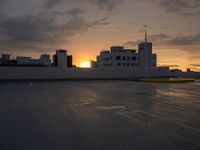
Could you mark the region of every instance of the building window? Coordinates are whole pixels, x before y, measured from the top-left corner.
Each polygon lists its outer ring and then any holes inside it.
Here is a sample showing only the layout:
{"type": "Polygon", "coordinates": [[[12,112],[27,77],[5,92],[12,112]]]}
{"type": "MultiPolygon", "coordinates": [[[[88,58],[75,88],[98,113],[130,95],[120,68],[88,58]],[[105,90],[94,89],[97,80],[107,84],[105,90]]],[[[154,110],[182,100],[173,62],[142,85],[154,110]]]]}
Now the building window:
{"type": "Polygon", "coordinates": [[[121,60],[121,57],[120,56],[116,56],[116,60],[121,60]]]}
{"type": "Polygon", "coordinates": [[[126,66],[125,62],[124,64],[123,62],[123,66],[126,66]]]}
{"type": "Polygon", "coordinates": [[[130,63],[127,63],[127,66],[130,66],[130,63]]]}
{"type": "Polygon", "coordinates": [[[117,63],[118,66],[121,66],[121,63],[117,63]]]}
{"type": "Polygon", "coordinates": [[[127,57],[128,62],[130,59],[130,57],[127,57]]]}
{"type": "Polygon", "coordinates": [[[126,60],[126,58],[127,57],[123,56],[123,60],[126,60]]]}
{"type": "Polygon", "coordinates": [[[135,61],[136,61],[136,57],[132,57],[132,60],[135,61]]]}

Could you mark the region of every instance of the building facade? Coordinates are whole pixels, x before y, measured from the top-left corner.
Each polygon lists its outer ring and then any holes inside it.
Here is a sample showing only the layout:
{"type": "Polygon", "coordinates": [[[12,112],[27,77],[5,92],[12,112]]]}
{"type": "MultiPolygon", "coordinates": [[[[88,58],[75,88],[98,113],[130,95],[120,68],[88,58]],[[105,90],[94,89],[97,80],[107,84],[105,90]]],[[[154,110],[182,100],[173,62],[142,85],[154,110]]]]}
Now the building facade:
{"type": "Polygon", "coordinates": [[[124,49],[124,47],[120,46],[114,46],[109,50],[101,51],[99,56],[97,56],[97,67],[132,67],[139,68],[137,67],[149,68],[153,68],[157,66],[157,55],[152,53],[152,44],[151,42],[147,42],[147,36],[145,33],[145,42],[140,43],[138,46],[138,51],[136,50],[128,49],[124,49]]]}
{"type": "Polygon", "coordinates": [[[73,67],[73,59],[72,55],[68,55],[67,52],[67,50],[56,50],[56,53],[53,57],[53,64],[54,66],[63,68],[68,67],[73,67]]]}
{"type": "Polygon", "coordinates": [[[73,67],[73,59],[72,55],[67,55],[67,67],[73,67]]]}
{"type": "Polygon", "coordinates": [[[46,66],[50,66],[51,65],[51,61],[50,56],[51,55],[43,54],[40,56],[40,60],[42,64],[42,65],[46,66]]]}
{"type": "Polygon", "coordinates": [[[2,54],[1,63],[1,64],[5,65],[8,65],[10,62],[10,54],[2,54]]]}
{"type": "Polygon", "coordinates": [[[17,65],[21,65],[36,66],[50,66],[51,64],[50,56],[46,54],[42,54],[39,59],[33,59],[30,57],[26,57],[20,56],[16,57],[16,61],[17,65]]]}

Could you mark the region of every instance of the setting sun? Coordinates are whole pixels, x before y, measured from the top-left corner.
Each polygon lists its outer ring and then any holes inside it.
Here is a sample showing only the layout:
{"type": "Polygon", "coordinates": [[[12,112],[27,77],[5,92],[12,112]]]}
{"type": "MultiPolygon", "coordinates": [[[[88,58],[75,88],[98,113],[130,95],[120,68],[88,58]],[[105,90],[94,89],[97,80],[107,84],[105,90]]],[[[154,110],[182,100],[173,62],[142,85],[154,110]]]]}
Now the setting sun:
{"type": "Polygon", "coordinates": [[[91,66],[89,61],[85,61],[81,63],[80,67],[83,68],[90,68],[91,66]]]}

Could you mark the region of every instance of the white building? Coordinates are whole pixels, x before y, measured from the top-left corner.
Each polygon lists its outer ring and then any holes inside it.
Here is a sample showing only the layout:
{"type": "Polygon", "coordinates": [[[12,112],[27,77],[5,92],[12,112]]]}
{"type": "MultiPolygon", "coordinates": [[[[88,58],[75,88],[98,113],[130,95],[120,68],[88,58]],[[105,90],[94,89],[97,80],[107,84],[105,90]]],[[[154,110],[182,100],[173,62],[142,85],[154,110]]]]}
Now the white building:
{"type": "Polygon", "coordinates": [[[51,62],[50,55],[44,54],[43,53],[40,57],[40,61],[42,64],[42,65],[46,66],[50,66],[51,64],[51,62]]]}
{"type": "Polygon", "coordinates": [[[30,65],[35,66],[39,65],[42,66],[50,66],[51,64],[50,56],[46,54],[44,54],[40,56],[40,59],[33,59],[30,57],[26,57],[20,56],[16,57],[17,66],[18,65],[28,65],[32,66],[30,65]]]}
{"type": "Polygon", "coordinates": [[[32,64],[32,59],[33,58],[29,57],[18,56],[17,58],[16,56],[16,61],[18,65],[28,65],[32,64]]]}
{"type": "Polygon", "coordinates": [[[54,66],[58,67],[63,68],[67,67],[67,51],[65,50],[57,50],[55,55],[53,56],[53,60],[54,66]]]}
{"type": "Polygon", "coordinates": [[[156,54],[153,54],[152,51],[152,43],[148,42],[147,41],[147,34],[145,34],[145,42],[140,43],[138,47],[138,53],[137,50],[125,49],[123,48],[125,47],[117,46],[111,47],[111,50],[109,51],[101,51],[101,52],[99,56],[97,56],[97,67],[134,67],[138,68],[139,67],[148,68],[152,68],[156,67],[157,63],[157,58],[156,54]]]}
{"type": "Polygon", "coordinates": [[[101,51],[100,55],[98,56],[97,57],[97,66],[100,67],[123,67],[127,66],[132,67],[136,67],[141,66],[140,60],[140,56],[137,54],[135,50],[131,50],[123,49],[125,48],[118,46],[114,46],[116,47],[111,47],[111,50],[109,51],[101,51]]]}
{"type": "Polygon", "coordinates": [[[9,64],[10,60],[10,54],[2,54],[1,63],[2,64],[9,64]]]}

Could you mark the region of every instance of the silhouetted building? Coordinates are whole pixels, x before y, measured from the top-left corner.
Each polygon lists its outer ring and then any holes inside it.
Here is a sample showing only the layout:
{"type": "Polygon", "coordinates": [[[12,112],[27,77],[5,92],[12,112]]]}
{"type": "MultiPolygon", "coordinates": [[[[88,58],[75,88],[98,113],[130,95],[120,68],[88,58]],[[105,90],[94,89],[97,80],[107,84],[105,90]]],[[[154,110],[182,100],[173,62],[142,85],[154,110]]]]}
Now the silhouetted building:
{"type": "Polygon", "coordinates": [[[67,67],[67,61],[68,63],[67,58],[67,51],[65,50],[56,50],[56,53],[53,57],[53,62],[54,66],[63,68],[66,67],[67,67]]]}
{"type": "Polygon", "coordinates": [[[42,64],[42,65],[46,66],[50,66],[51,64],[51,62],[50,55],[44,54],[43,53],[40,57],[40,61],[42,64]]]}
{"type": "Polygon", "coordinates": [[[53,55],[53,66],[57,66],[57,55],[55,55],[57,54],[53,55]]]}
{"type": "Polygon", "coordinates": [[[21,56],[16,57],[16,61],[17,65],[21,65],[34,66],[50,66],[51,64],[50,56],[46,54],[42,54],[40,57],[40,59],[32,59],[31,57],[27,57],[21,56]]]}
{"type": "Polygon", "coordinates": [[[8,65],[10,62],[10,54],[2,54],[1,63],[1,64],[5,65],[8,65]]]}
{"type": "Polygon", "coordinates": [[[72,55],[68,55],[67,58],[67,67],[73,67],[73,59],[72,55]]]}

